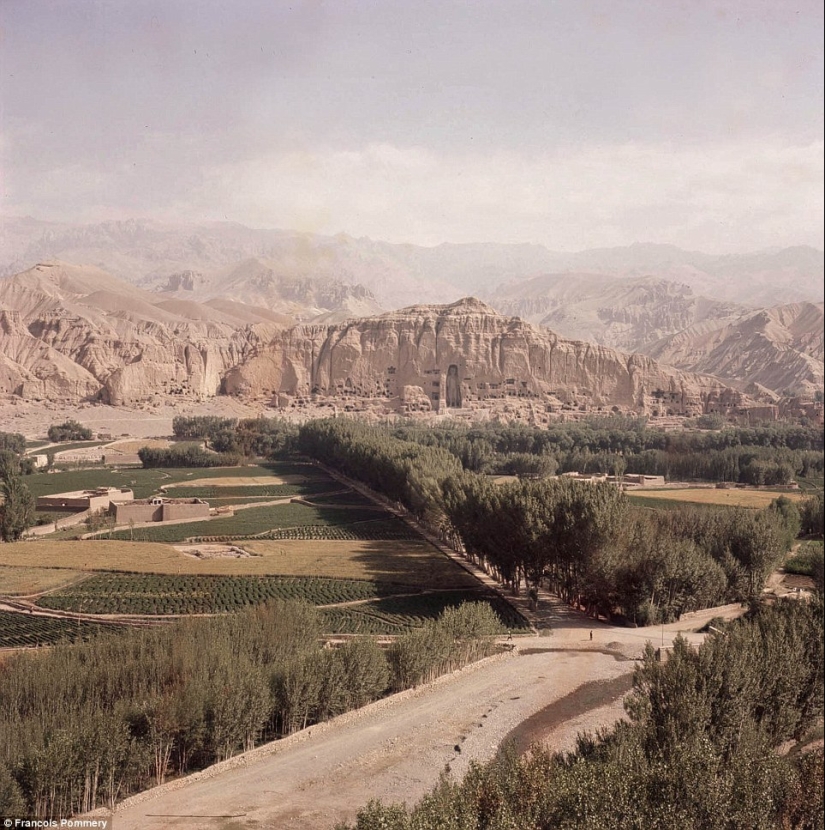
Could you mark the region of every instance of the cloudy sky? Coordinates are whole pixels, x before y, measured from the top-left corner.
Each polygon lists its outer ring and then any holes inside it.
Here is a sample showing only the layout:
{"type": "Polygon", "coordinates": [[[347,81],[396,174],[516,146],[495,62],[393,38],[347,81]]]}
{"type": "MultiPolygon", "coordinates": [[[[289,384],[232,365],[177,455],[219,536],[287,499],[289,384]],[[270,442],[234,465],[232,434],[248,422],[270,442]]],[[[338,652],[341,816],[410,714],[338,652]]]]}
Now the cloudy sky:
{"type": "Polygon", "coordinates": [[[537,242],[559,251],[657,241],[710,252],[731,252],[800,244],[823,245],[823,21],[821,0],[329,0],[318,0],[0,0],[0,205],[3,213],[74,222],[134,217],[182,220],[226,219],[257,227],[286,228],[428,244],[450,241],[537,242]]]}

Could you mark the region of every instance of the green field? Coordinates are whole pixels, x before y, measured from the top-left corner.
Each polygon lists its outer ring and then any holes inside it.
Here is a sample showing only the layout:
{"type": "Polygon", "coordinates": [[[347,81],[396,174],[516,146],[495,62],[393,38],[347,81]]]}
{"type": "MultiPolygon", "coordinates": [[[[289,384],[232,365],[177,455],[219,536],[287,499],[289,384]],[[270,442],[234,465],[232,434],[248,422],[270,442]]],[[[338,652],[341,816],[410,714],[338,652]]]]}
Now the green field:
{"type": "Polygon", "coordinates": [[[331,634],[400,634],[422,625],[426,622],[438,618],[445,608],[458,606],[465,602],[486,602],[493,608],[501,622],[501,634],[509,629],[520,630],[528,628],[526,621],[504,600],[484,590],[445,591],[410,597],[389,597],[366,604],[349,607],[323,609],[324,629],[331,634]]]}
{"type": "Polygon", "coordinates": [[[124,614],[128,615],[209,614],[231,612],[275,598],[306,601],[314,606],[373,599],[393,594],[419,592],[420,588],[361,580],[329,579],[313,577],[245,576],[206,576],[111,573],[93,576],[77,584],[44,596],[38,604],[44,608],[93,614],[124,614]]]}
{"type": "Polygon", "coordinates": [[[35,473],[25,478],[25,482],[34,497],[57,493],[88,489],[103,486],[132,488],[136,498],[145,498],[159,492],[161,487],[183,482],[206,479],[262,477],[275,477],[287,475],[300,475],[313,482],[334,483],[324,472],[313,466],[288,463],[269,464],[234,467],[182,469],[175,468],[165,469],[111,469],[107,468],[85,469],[53,473],[35,473]]]}
{"type": "Polygon", "coordinates": [[[340,489],[340,485],[328,478],[314,478],[303,483],[275,484],[267,486],[175,486],[169,488],[169,495],[176,498],[199,498],[210,501],[217,499],[224,499],[232,497],[245,498],[264,497],[275,499],[296,496],[309,496],[334,490],[340,489]]]}
{"type": "Polygon", "coordinates": [[[290,503],[239,510],[235,515],[203,521],[117,531],[106,535],[106,539],[173,543],[194,537],[242,538],[259,535],[271,530],[308,526],[342,526],[376,519],[377,511],[373,509],[318,507],[301,504],[290,503]]]}
{"type": "Polygon", "coordinates": [[[115,627],[110,624],[63,619],[2,611],[0,611],[0,648],[17,648],[56,644],[62,641],[71,641],[79,638],[86,639],[103,631],[110,631],[115,627]]]}
{"type": "Polygon", "coordinates": [[[337,540],[344,541],[417,540],[421,538],[408,524],[394,517],[365,521],[360,521],[345,525],[310,525],[274,530],[261,537],[272,540],[337,540]]]}
{"type": "Polygon", "coordinates": [[[717,508],[721,505],[706,504],[668,499],[662,499],[632,494],[626,495],[631,504],[640,507],[662,511],[678,510],[687,506],[699,508],[717,508]]]}
{"type": "Polygon", "coordinates": [[[328,504],[371,507],[374,509],[382,509],[372,500],[364,496],[357,492],[349,490],[349,491],[333,493],[329,495],[317,495],[308,497],[306,501],[315,504],[328,504]]]}

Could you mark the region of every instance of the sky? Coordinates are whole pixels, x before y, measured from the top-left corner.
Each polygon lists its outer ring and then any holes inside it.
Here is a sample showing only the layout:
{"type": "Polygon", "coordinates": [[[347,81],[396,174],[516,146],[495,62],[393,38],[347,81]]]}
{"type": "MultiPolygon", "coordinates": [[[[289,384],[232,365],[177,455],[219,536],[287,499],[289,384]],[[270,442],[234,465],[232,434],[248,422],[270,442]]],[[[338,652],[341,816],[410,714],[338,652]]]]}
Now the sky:
{"type": "Polygon", "coordinates": [[[821,0],[436,0],[233,0],[0,0],[0,209],[3,215],[82,223],[135,217],[174,221],[228,220],[259,228],[280,228],[431,245],[448,242],[539,243],[559,252],[654,241],[717,254],[799,245],[823,246],[823,16],[821,0]]]}

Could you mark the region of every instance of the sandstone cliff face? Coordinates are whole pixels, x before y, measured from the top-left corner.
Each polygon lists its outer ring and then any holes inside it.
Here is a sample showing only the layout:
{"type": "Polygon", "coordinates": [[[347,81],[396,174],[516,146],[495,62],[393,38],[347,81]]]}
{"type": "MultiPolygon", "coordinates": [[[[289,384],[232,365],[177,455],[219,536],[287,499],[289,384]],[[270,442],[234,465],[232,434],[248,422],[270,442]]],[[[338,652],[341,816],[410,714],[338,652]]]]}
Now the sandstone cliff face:
{"type": "Polygon", "coordinates": [[[306,324],[284,329],[272,312],[222,300],[217,306],[153,295],[94,269],[45,262],[0,284],[0,344],[0,391],[29,398],[130,404],[174,398],[204,398],[224,392],[288,403],[323,398],[330,402],[374,401],[378,409],[411,412],[454,410],[461,413],[512,403],[541,416],[559,409],[620,408],[639,412],[689,414],[727,409],[739,404],[741,396],[714,378],[671,370],[642,355],[626,355],[602,346],[568,340],[516,318],[503,317],[478,300],[467,299],[445,306],[416,305],[393,313],[325,325],[306,324]]]}
{"type": "Polygon", "coordinates": [[[166,395],[204,397],[218,394],[225,371],[243,360],[255,345],[270,340],[279,327],[267,321],[237,326],[224,313],[203,306],[202,313],[183,316],[162,308],[162,299],[120,281],[96,269],[47,262],[0,283],[0,308],[10,309],[0,330],[0,351],[5,359],[3,391],[25,397],[73,401],[95,399],[114,404],[135,403],[166,395]]]}
{"type": "Polygon", "coordinates": [[[420,388],[435,410],[471,408],[489,401],[512,398],[565,406],[616,406],[643,412],[656,410],[695,414],[716,406],[734,406],[741,398],[714,378],[671,370],[642,355],[625,355],[601,346],[566,340],[515,318],[502,317],[478,300],[468,299],[444,306],[415,306],[382,316],[331,326],[299,326],[278,334],[273,341],[227,373],[223,386],[229,394],[250,394],[398,399],[410,396],[412,388],[420,388]]]}

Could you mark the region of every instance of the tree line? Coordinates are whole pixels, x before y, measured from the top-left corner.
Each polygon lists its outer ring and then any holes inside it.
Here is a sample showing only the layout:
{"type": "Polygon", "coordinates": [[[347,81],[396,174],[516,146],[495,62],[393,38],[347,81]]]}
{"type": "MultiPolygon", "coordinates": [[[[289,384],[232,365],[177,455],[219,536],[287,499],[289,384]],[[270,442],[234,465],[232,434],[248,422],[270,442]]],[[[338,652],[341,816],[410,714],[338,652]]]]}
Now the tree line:
{"type": "Polygon", "coordinates": [[[208,441],[210,447],[217,452],[232,453],[247,457],[279,458],[289,454],[294,450],[298,432],[297,426],[283,419],[262,417],[245,419],[222,418],[215,416],[176,416],[173,420],[173,432],[176,437],[182,439],[199,439],[208,441]]]}
{"type": "Polygon", "coordinates": [[[301,451],[360,481],[408,509],[515,592],[523,585],[545,584],[569,602],[601,615],[642,625],[677,619],[686,611],[758,596],[766,578],[789,549],[801,527],[800,512],[787,498],[779,498],[767,510],[691,507],[660,513],[634,507],[617,486],[608,483],[586,484],[565,479],[525,479],[497,485],[489,477],[465,470],[456,455],[442,447],[399,439],[390,430],[343,419],[330,419],[302,424],[297,442],[301,451]]]}
{"type": "Polygon", "coordinates": [[[465,469],[476,472],[539,475],[573,471],[585,473],[634,473],[665,476],[669,479],[727,481],[758,485],[788,484],[797,476],[823,475],[823,441],[821,429],[782,424],[760,427],[731,427],[717,431],[667,432],[646,426],[646,419],[615,415],[571,423],[552,424],[542,428],[521,424],[442,425],[434,428],[410,421],[394,428],[391,434],[399,439],[446,449],[460,460],[465,469]]]}
{"type": "Polygon", "coordinates": [[[144,468],[203,468],[229,466],[235,466],[241,463],[242,457],[236,453],[219,453],[209,452],[196,445],[189,445],[164,448],[141,447],[138,451],[138,456],[144,468]]]}
{"type": "Polygon", "coordinates": [[[813,602],[782,601],[774,607],[758,607],[750,617],[730,624],[695,650],[679,637],[668,660],[661,662],[649,643],[634,675],[633,690],[625,702],[628,719],[607,730],[579,736],[575,751],[558,755],[537,747],[523,758],[505,750],[491,764],[473,766],[462,781],[446,777],[414,807],[371,802],[360,811],[354,824],[340,824],[336,830],[571,830],[672,830],[678,828],[775,830],[820,830],[823,826],[823,752],[821,746],[810,751],[778,752],[783,743],[800,746],[823,716],[823,606],[821,593],[813,602]]]}
{"type": "Polygon", "coordinates": [[[314,607],[280,600],[241,614],[100,635],[87,642],[59,646],[44,654],[19,654],[0,665],[0,814],[56,818],[113,804],[132,793],[227,758],[236,753],[366,704],[390,691],[411,687],[492,652],[495,646],[490,636],[501,630],[499,620],[487,604],[469,604],[446,610],[439,619],[400,638],[385,652],[370,638],[353,640],[334,650],[321,647],[321,619],[314,607]]]}

